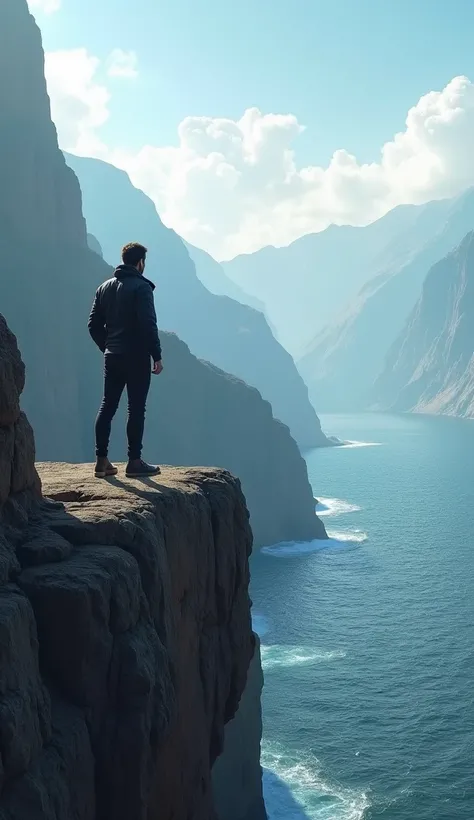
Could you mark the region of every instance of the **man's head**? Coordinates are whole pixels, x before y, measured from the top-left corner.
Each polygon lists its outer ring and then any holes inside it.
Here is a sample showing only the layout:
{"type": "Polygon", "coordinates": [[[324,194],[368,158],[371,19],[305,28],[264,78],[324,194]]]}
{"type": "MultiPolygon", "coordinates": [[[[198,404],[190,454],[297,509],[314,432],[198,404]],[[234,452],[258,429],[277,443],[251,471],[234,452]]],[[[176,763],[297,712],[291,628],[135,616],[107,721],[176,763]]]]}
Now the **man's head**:
{"type": "Polygon", "coordinates": [[[141,275],[143,273],[145,268],[146,260],[147,248],[138,243],[129,243],[122,248],[122,260],[125,265],[129,265],[135,267],[141,275]]]}

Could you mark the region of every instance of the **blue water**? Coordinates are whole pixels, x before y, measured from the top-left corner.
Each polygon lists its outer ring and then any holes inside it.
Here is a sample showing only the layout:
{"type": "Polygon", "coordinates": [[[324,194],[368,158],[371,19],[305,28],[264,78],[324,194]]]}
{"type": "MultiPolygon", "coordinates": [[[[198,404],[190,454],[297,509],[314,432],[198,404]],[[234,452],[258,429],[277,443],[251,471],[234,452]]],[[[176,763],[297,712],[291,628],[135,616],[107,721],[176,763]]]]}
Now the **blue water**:
{"type": "Polygon", "coordinates": [[[306,455],[310,477],[331,541],[277,546],[254,556],[252,590],[256,627],[261,635],[265,675],[263,760],[266,799],[270,820],[304,820],[474,820],[474,421],[366,415],[323,417],[324,430],[345,439],[379,445],[314,451],[306,455]]]}

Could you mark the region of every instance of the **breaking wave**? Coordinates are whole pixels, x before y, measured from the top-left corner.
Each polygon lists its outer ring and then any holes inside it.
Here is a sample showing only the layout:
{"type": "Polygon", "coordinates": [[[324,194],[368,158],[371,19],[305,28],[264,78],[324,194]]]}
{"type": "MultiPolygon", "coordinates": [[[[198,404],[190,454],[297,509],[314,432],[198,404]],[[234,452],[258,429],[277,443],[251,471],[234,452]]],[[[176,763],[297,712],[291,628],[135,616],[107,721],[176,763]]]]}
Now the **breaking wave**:
{"type": "Polygon", "coordinates": [[[269,820],[336,820],[361,820],[370,804],[368,796],[365,792],[347,788],[326,778],[317,759],[309,755],[298,758],[294,755],[285,753],[278,745],[271,742],[264,742],[262,749],[262,763],[264,770],[263,778],[265,799],[269,820]]]}
{"type": "Polygon", "coordinates": [[[328,498],[320,497],[314,501],[317,501],[315,509],[319,517],[337,516],[360,511],[361,507],[338,498],[328,498]]]}
{"type": "Polygon", "coordinates": [[[367,533],[356,529],[345,531],[328,530],[328,539],[317,539],[306,542],[283,542],[262,548],[261,553],[274,557],[292,557],[312,553],[325,551],[329,552],[334,551],[348,551],[357,548],[368,539],[367,533]]]}

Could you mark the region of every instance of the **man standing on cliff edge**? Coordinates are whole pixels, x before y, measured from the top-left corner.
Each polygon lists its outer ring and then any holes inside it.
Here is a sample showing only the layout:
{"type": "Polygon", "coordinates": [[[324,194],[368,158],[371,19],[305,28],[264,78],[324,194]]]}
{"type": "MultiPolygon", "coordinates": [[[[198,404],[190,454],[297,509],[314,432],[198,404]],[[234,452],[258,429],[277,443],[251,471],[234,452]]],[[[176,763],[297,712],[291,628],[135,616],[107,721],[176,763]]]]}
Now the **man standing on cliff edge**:
{"type": "Polygon", "coordinates": [[[97,290],[90,315],[88,326],[91,337],[104,355],[104,397],[97,416],[95,428],[97,460],[95,470],[95,477],[100,478],[116,475],[118,471],[108,460],[108,449],[112,422],[125,386],[128,394],[128,421],[127,425],[128,451],[127,477],[145,477],[160,474],[159,467],[148,464],[141,459],[146,403],[152,374],[159,375],[163,369],[161,349],[153,296],[154,284],[144,277],[147,249],[138,243],[130,243],[122,249],[122,264],[115,271],[113,277],[102,284],[97,290]]]}

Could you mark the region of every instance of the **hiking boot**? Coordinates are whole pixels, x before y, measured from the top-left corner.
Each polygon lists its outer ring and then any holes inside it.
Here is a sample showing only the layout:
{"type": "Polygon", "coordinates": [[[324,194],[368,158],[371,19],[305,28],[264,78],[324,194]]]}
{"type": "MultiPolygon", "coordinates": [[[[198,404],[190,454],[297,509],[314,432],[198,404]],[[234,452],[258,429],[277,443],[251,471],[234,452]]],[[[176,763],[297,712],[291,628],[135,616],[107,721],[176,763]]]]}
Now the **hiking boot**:
{"type": "Polygon", "coordinates": [[[113,466],[107,457],[103,458],[98,458],[96,462],[95,471],[95,478],[104,478],[117,475],[118,471],[116,467],[113,466]]]}
{"type": "Polygon", "coordinates": [[[126,477],[130,478],[137,477],[148,477],[157,475],[161,472],[159,467],[155,465],[151,465],[140,459],[136,459],[134,460],[129,460],[126,469],[126,477]]]}

